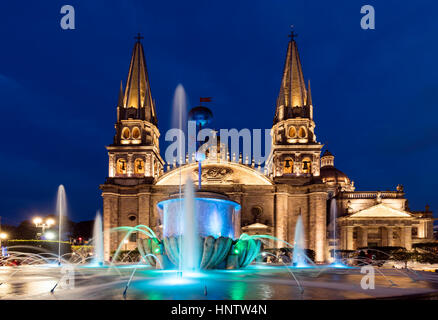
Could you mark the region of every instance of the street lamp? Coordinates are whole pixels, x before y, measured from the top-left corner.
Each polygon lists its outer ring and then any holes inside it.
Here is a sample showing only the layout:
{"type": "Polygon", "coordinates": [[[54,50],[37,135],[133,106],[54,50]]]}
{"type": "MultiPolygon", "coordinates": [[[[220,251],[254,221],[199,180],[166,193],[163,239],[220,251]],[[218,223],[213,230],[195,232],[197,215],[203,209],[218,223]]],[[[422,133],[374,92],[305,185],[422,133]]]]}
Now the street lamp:
{"type": "Polygon", "coordinates": [[[43,219],[39,217],[35,217],[33,220],[33,222],[38,230],[38,228],[42,228],[41,233],[37,232],[37,237],[40,238],[43,233],[44,235],[46,228],[50,228],[51,226],[55,224],[55,223],[54,219],[50,218],[45,221],[43,221],[43,219]]]}
{"type": "Polygon", "coordinates": [[[6,233],[0,233],[0,255],[3,256],[3,253],[2,240],[6,240],[8,236],[6,233]]]}
{"type": "Polygon", "coordinates": [[[34,224],[36,224],[37,225],[42,223],[42,219],[39,217],[35,217],[33,220],[34,224]]]}

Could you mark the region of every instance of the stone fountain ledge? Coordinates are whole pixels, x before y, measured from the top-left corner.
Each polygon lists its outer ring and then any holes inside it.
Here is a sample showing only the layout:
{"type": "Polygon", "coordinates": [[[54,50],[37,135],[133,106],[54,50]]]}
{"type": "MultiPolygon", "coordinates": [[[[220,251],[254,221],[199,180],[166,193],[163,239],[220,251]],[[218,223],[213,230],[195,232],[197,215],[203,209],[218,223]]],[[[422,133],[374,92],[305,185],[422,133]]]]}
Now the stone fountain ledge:
{"type": "Polygon", "coordinates": [[[385,268],[405,269],[406,267],[413,270],[422,271],[429,271],[434,270],[432,271],[438,270],[438,264],[421,263],[416,261],[408,261],[407,264],[405,262],[392,260],[389,260],[384,263],[382,267],[385,268]]]}

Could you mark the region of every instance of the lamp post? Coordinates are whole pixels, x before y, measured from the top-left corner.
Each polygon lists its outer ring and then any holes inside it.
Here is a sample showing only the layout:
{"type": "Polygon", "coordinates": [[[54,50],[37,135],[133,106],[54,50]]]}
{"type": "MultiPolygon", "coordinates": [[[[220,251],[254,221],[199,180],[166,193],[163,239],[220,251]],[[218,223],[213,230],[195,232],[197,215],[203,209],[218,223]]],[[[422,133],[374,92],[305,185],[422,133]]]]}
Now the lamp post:
{"type": "Polygon", "coordinates": [[[43,219],[39,217],[35,217],[33,220],[33,222],[35,225],[37,229],[37,236],[40,240],[42,234],[44,234],[47,227],[48,228],[49,228],[55,224],[55,223],[54,219],[50,218],[43,221],[43,219]],[[38,232],[38,228],[41,228],[41,233],[38,232]]]}
{"type": "Polygon", "coordinates": [[[0,256],[3,256],[3,251],[2,240],[6,240],[8,236],[7,235],[7,234],[2,232],[1,234],[0,232],[0,256]]]}

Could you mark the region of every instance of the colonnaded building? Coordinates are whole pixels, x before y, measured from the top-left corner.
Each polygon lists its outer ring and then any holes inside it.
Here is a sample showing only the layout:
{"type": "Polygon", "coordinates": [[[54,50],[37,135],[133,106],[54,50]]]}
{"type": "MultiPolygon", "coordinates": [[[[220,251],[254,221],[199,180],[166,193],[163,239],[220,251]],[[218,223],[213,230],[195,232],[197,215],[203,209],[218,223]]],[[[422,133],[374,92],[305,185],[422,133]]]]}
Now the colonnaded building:
{"type": "MultiPolygon", "coordinates": [[[[272,141],[270,154],[264,167],[240,156],[230,156],[228,151],[218,147],[216,152],[210,152],[202,164],[202,189],[222,193],[241,205],[241,233],[254,234],[268,234],[293,243],[296,220],[301,214],[304,228],[306,247],[315,251],[315,261],[322,262],[329,260],[330,250],[336,243],[339,249],[352,250],[361,247],[384,246],[400,246],[411,249],[413,243],[426,242],[433,240],[433,220],[431,211],[415,212],[409,210],[402,185],[398,185],[395,191],[355,191],[355,186],[348,176],[334,166],[334,156],[327,150],[321,155],[323,145],[316,139],[310,83],[306,87],[296,42],[292,34],[288,45],[280,89],[275,108],[272,109],[274,119],[271,131],[272,141]],[[335,199],[338,209],[337,232],[331,232],[330,209],[331,199],[335,199]]],[[[160,235],[163,227],[156,204],[179,191],[180,176],[192,175],[197,184],[198,165],[193,157],[187,157],[183,165],[166,164],[160,154],[159,141],[160,134],[155,104],[151,91],[143,47],[139,40],[134,45],[125,89],[121,83],[117,111],[117,119],[113,143],[107,147],[109,158],[108,177],[102,186],[104,230],[120,226],[135,226],[141,224],[148,226],[160,235]]],[[[124,235],[106,232],[104,240],[106,260],[118,246],[124,235]]],[[[136,248],[136,234],[132,234],[126,246],[130,249],[136,248]]]]}

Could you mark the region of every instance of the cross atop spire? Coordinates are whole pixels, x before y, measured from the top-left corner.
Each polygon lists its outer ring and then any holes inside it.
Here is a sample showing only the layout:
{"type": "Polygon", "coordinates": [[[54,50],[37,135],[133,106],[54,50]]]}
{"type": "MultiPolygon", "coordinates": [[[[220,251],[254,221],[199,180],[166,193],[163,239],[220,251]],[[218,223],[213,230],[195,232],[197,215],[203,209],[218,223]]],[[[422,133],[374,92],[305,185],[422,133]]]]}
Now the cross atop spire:
{"type": "Polygon", "coordinates": [[[145,38],[142,36],[141,35],[139,32],[136,37],[133,38],[137,40],[137,42],[140,42],[142,38],[143,39],[145,38]]]}
{"type": "Polygon", "coordinates": [[[291,39],[288,44],[286,55],[279,95],[277,101],[277,108],[275,121],[279,121],[297,116],[303,117],[308,111],[302,111],[299,116],[297,112],[293,113],[291,108],[304,107],[312,105],[310,94],[310,88],[308,93],[304,82],[304,78],[301,64],[296,41],[294,40],[297,36],[293,29],[293,24],[290,29],[292,29],[289,36],[291,39]]]}
{"type": "Polygon", "coordinates": [[[290,26],[291,30],[290,34],[287,36],[291,38],[291,41],[294,41],[295,37],[298,37],[298,34],[294,32],[294,25],[292,25],[290,26]]]}
{"type": "Polygon", "coordinates": [[[133,48],[129,71],[123,96],[123,101],[121,98],[119,104],[124,108],[133,108],[137,109],[136,119],[137,118],[148,121],[156,125],[157,122],[155,110],[155,104],[152,98],[149,79],[148,76],[143,46],[140,41],[143,37],[139,34],[134,38],[137,40],[133,48]]]}

